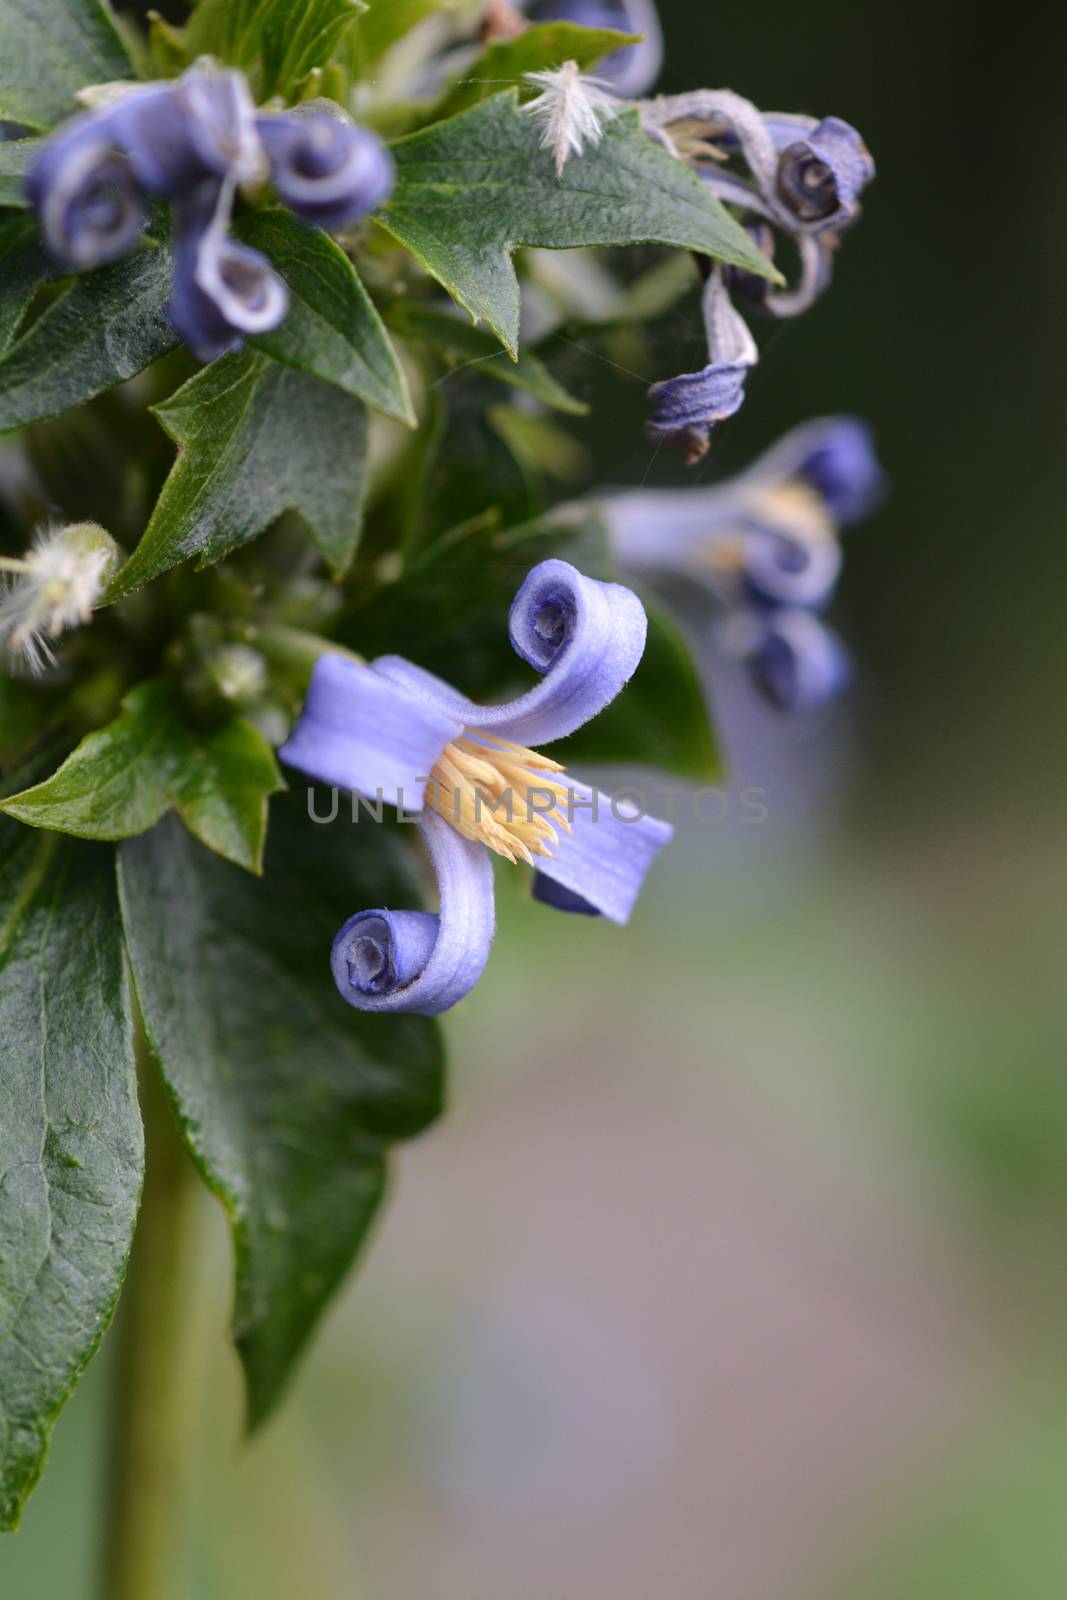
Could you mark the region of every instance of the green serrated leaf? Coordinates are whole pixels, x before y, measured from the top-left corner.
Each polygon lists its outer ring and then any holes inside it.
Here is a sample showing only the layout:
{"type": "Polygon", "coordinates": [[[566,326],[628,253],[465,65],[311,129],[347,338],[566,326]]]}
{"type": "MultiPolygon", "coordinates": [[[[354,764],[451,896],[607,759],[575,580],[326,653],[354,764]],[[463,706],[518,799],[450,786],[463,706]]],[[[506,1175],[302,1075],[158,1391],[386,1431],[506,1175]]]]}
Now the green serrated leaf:
{"type": "Polygon", "coordinates": [[[289,312],[278,329],[249,341],[275,360],[328,383],[413,427],[416,422],[406,380],[384,325],[349,258],[335,241],[319,230],[302,225],[286,210],[269,210],[247,217],[236,229],[242,239],[268,256],[287,284],[292,295],[289,312]]]}
{"type": "Polygon", "coordinates": [[[16,1529],[24,1502],[41,1474],[54,1421],[111,1322],[131,1243],[142,1179],[143,1141],[137,1098],[132,1023],[111,850],[30,832],[9,821],[0,821],[0,1037],[3,1041],[3,1077],[0,1092],[0,1471],[0,1530],[16,1529]]]}
{"type": "Polygon", "coordinates": [[[331,386],[280,365],[260,353],[245,350],[228,355],[199,373],[154,411],[180,451],[138,547],[110,585],[106,599],[117,600],[194,554],[202,567],[252,539],[290,510],[301,517],[321,554],[336,574],[344,571],[355,553],[360,531],[366,445],[366,411],[361,403],[331,386]]]}
{"type": "Polygon", "coordinates": [[[116,840],[137,835],[152,827],[166,811],[174,808],[187,827],[211,849],[253,873],[260,872],[267,819],[267,798],[285,787],[269,744],[248,722],[238,719],[206,732],[194,726],[183,712],[174,690],[162,680],[140,684],[126,696],[120,716],[108,726],[87,736],[50,778],[0,803],[0,809],[28,825],[99,840],[116,840]]]}
{"type": "Polygon", "coordinates": [[[637,764],[699,782],[712,783],[722,778],[723,765],[707,710],[707,697],[684,635],[666,614],[642,597],[648,619],[648,636],[644,657],[622,695],[595,718],[559,745],[556,754],[571,767],[583,762],[637,764]]]}
{"type": "MultiPolygon", "coordinates": [[[[419,1132],[440,1112],[443,1067],[439,1031],[427,1018],[364,1015],[347,1007],[336,992],[328,966],[332,939],[355,909],[419,903],[403,832],[365,820],[356,828],[344,814],[329,827],[310,821],[303,786],[274,806],[265,880],[259,883],[224,866],[169,821],[121,848],[120,887],[129,953],[149,1041],[161,1068],[190,1151],[231,1217],[237,1258],[233,1330],[245,1371],[250,1427],[261,1423],[274,1406],[318,1319],[361,1249],[382,1196],[388,1144],[419,1132]]],[[[329,815],[328,796],[322,794],[320,815],[329,815]]]]}
{"type": "Polygon", "coordinates": [[[0,118],[37,129],[48,129],[76,108],[74,96],[84,86],[134,77],[133,69],[105,0],[0,0],[0,118]]]}
{"type": "Polygon", "coordinates": [[[37,290],[56,276],[56,268],[48,259],[43,249],[36,220],[17,213],[0,216],[0,357],[7,351],[37,290]]]}
{"type": "Polygon", "coordinates": [[[613,52],[636,42],[640,36],[611,29],[586,27],[570,22],[561,21],[532,26],[516,37],[491,44],[464,73],[463,78],[448,91],[436,109],[435,120],[450,117],[496,94],[509,85],[521,85],[523,74],[559,67],[572,59],[583,72],[613,52]]]}
{"type": "Polygon", "coordinates": [[[511,255],[521,245],[560,249],[651,242],[697,251],[767,277],[779,277],[772,265],[690,169],[641,132],[636,111],[625,110],[610,121],[598,146],[570,159],[559,181],[549,152],[540,149],[537,123],[520,111],[516,92],[495,95],[467,112],[402,139],[392,147],[399,171],[393,196],[375,220],[403,244],[476,320],[485,320],[513,356],[518,354],[520,290],[511,255]]]}
{"type": "Polygon", "coordinates": [[[170,295],[172,266],[169,248],[163,245],[144,248],[128,259],[77,278],[11,348],[0,362],[0,434],[62,413],[131,378],[175,346],[178,342],[165,311],[170,295]]]}
{"type": "Polygon", "coordinates": [[[0,142],[0,207],[26,209],[28,204],[24,191],[24,178],[44,141],[36,137],[0,142]]]}
{"type": "Polygon", "coordinates": [[[201,0],[187,28],[187,44],[191,56],[209,53],[230,64],[254,73],[259,101],[278,95],[286,95],[313,70],[327,65],[364,9],[361,0],[304,0],[295,6],[292,0],[201,0]]]}
{"type": "Polygon", "coordinates": [[[455,360],[457,370],[467,369],[524,391],[556,410],[574,415],[586,415],[590,408],[557,383],[539,357],[523,352],[512,362],[493,334],[470,323],[449,311],[412,301],[398,301],[387,312],[388,327],[413,342],[424,344],[441,355],[455,360]]]}

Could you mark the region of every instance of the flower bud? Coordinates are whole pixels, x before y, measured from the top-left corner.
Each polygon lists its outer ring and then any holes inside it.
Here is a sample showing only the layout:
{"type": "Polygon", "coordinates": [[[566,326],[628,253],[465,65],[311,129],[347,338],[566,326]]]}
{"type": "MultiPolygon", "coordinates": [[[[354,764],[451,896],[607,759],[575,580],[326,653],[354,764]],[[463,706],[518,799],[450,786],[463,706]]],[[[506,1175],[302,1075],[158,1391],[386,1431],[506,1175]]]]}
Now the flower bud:
{"type": "Polygon", "coordinates": [[[331,232],[350,225],[382,203],[392,190],[396,172],[389,150],[373,132],[326,112],[272,116],[259,119],[258,129],[269,158],[272,181],[281,200],[298,216],[331,232]]]}

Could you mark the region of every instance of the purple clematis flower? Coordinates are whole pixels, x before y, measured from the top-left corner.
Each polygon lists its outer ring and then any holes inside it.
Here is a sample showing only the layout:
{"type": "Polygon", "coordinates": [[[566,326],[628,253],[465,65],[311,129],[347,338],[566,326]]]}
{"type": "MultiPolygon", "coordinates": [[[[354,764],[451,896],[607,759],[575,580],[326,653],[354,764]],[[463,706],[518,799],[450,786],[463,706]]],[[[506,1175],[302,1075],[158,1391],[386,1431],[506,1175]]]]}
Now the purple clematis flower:
{"type": "Polygon", "coordinates": [[[635,98],[646,93],[658,77],[662,68],[664,56],[662,29],[653,0],[534,0],[526,9],[533,22],[568,21],[590,28],[611,29],[641,36],[640,43],[620,50],[605,58],[597,67],[597,74],[622,98],[635,98]]]}
{"type": "Polygon", "coordinates": [[[686,451],[688,464],[695,464],[707,454],[713,425],[733,415],[743,403],[745,381],[752,365],[758,360],[758,351],[746,325],[732,304],[721,268],[715,266],[709,275],[702,302],[710,363],[700,371],[652,384],[649,394],[653,409],[646,430],[656,441],[680,443],[686,451]]]}
{"type": "Polygon", "coordinates": [[[290,301],[287,287],[262,254],[238,242],[227,233],[232,207],[232,185],[208,180],[175,203],[176,236],[175,267],[169,315],[176,332],[200,360],[211,361],[240,346],[246,336],[273,330],[284,318],[290,301]]]}
{"type": "Polygon", "coordinates": [[[47,141],[25,178],[25,193],[38,216],[46,249],[62,264],[79,269],[91,268],[119,258],[131,248],[147,224],[148,212],[129,161],[114,148],[91,113],[73,118],[58,135],[47,141]]]}
{"type": "Polygon", "coordinates": [[[567,562],[551,559],[533,569],[510,607],[509,632],[514,649],[543,676],[536,686],[510,704],[488,707],[469,701],[435,676],[399,657],[382,657],[367,665],[333,653],[321,657],[315,668],[304,710],[280,755],[287,764],[314,778],[415,814],[439,885],[438,913],[376,909],[357,912],[340,930],[333,947],[332,968],[341,995],[357,1009],[433,1015],[447,1010],[470,991],[486,966],[494,929],[492,853],[536,867],[535,897],[557,909],[627,921],[652,860],[673,833],[668,823],[619,811],[607,797],[569,779],[559,763],[529,747],[564,738],[598,713],[621,691],[642,658],[646,635],[645,611],[630,589],[586,578],[567,562]]]}
{"type": "Polygon", "coordinates": [[[778,197],[801,223],[819,231],[829,228],[839,229],[852,223],[858,214],[860,194],[875,175],[874,163],[858,131],[842,119],[831,116],[814,123],[812,119],[773,116],[768,119],[776,143],[782,147],[777,170],[776,188],[778,197]]]}
{"type": "Polygon", "coordinates": [[[723,634],[728,649],[747,660],[757,683],[774,704],[796,710],[815,710],[847,684],[849,673],[846,650],[816,615],[832,601],[843,562],[839,531],[868,514],[882,497],[886,485],[868,426],[853,417],[818,418],[791,431],[742,474],[708,489],[624,492],[604,500],[599,506],[617,558],[624,567],[676,570],[706,585],[729,619],[723,634]]]}
{"type": "Polygon", "coordinates": [[[157,84],[124,95],[99,116],[99,121],[128,156],[140,187],[155,197],[174,197],[212,177],[244,185],[259,183],[267,173],[266,156],[256,127],[255,106],[245,78],[241,73],[194,67],[173,83],[157,84]]]}
{"type": "Polygon", "coordinates": [[[350,225],[386,200],[395,182],[395,164],[387,148],[374,132],[327,113],[296,113],[259,118],[258,129],[269,158],[272,180],[280,199],[300,218],[332,232],[350,225]]]}

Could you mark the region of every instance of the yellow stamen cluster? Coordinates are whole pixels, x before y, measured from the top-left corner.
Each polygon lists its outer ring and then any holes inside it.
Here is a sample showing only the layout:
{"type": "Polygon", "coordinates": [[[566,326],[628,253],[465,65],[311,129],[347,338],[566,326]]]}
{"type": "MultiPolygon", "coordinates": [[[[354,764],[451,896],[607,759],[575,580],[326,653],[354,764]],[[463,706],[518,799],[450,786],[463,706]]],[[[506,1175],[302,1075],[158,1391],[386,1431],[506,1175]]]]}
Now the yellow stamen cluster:
{"type": "MultiPolygon", "coordinates": [[[[823,501],[816,491],[798,480],[790,480],[771,487],[752,488],[744,510],[768,529],[780,529],[784,534],[813,543],[834,536],[833,525],[823,501]]],[[[720,573],[729,574],[738,571],[744,563],[746,529],[740,525],[735,536],[718,532],[697,555],[698,563],[720,573]]]]}
{"type": "Polygon", "coordinates": [[[480,842],[512,863],[521,860],[533,866],[535,857],[551,855],[551,848],[559,843],[558,827],[571,831],[566,812],[568,789],[558,778],[565,771],[561,764],[526,748],[472,728],[446,746],[434,767],[426,790],[426,803],[467,838],[480,842]]]}

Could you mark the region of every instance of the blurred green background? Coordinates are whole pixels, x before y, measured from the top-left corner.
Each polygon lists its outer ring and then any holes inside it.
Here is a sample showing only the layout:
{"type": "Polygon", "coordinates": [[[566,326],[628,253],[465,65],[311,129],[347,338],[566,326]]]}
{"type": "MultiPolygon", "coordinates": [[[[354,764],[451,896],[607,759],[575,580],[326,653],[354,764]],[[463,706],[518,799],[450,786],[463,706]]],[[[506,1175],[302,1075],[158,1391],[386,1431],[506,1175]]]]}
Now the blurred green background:
{"type": "MultiPolygon", "coordinates": [[[[863,130],[880,168],[825,302],[768,342],[742,414],[717,436],[707,473],[728,473],[806,416],[848,410],[872,419],[894,491],[877,518],[852,532],[838,620],[859,661],[859,685],[846,712],[812,730],[760,716],[736,684],[716,683],[736,786],[766,789],[768,823],[686,822],[627,933],[540,913],[501,875],[501,933],[487,978],[452,1020],[452,1103],[447,1121],[397,1162],[394,1197],[366,1263],[329,1321],[278,1422],[249,1450],[240,1446],[236,1366],[225,1345],[227,1242],[212,1205],[203,1203],[206,1270],[190,1423],[201,1439],[177,1591],[191,1600],[412,1600],[649,1600],[796,1600],[832,1596],[953,1600],[1060,1600],[1067,1591],[1067,859],[1059,799],[1067,541],[1062,524],[1064,406],[1055,379],[1067,334],[1057,300],[1065,240],[1056,184],[1067,136],[1060,111],[1064,29],[1002,26],[973,8],[922,4],[716,7],[661,0],[671,65],[662,87],[730,86],[768,107],[842,115],[863,130]]],[[[58,1424],[50,1469],[18,1535],[0,1548],[4,1600],[89,1600],[105,1505],[114,1339],[58,1424]]],[[[636,484],[646,475],[643,386],[596,367],[594,441],[605,482],[636,484]]],[[[685,482],[683,468],[660,456],[649,482],[685,482]]]]}

